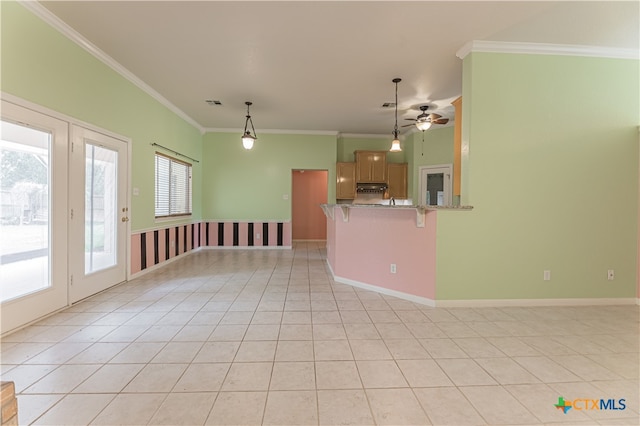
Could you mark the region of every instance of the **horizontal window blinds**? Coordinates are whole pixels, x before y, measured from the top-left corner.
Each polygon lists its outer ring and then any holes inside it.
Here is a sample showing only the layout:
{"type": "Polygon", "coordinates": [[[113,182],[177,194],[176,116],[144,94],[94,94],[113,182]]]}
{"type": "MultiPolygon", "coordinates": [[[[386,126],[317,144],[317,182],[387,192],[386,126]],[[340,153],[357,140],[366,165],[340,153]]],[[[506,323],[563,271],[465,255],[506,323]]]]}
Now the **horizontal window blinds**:
{"type": "Polygon", "coordinates": [[[192,196],[191,173],[191,165],[156,152],[155,159],[155,217],[162,217],[184,215],[188,215],[192,213],[192,196]]]}

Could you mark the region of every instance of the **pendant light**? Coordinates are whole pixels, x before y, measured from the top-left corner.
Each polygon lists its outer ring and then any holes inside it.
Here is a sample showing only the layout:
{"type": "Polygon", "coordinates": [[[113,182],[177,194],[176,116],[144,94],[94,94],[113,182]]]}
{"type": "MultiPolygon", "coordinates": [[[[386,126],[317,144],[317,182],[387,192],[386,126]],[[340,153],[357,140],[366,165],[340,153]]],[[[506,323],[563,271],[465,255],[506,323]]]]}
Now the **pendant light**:
{"type": "Polygon", "coordinates": [[[253,103],[248,101],[244,103],[247,105],[247,112],[245,124],[244,131],[242,138],[242,142],[243,146],[246,150],[250,150],[253,146],[255,141],[257,140],[257,136],[255,130],[249,110],[249,109],[252,104],[253,103]],[[248,129],[248,124],[251,123],[251,128],[253,131],[253,136],[248,129]]]}
{"type": "Polygon", "coordinates": [[[395,123],[393,132],[394,138],[391,145],[390,152],[397,152],[402,151],[400,144],[400,141],[398,137],[399,132],[398,131],[397,117],[398,99],[398,84],[401,80],[401,78],[395,78],[391,81],[395,84],[395,123]]]}

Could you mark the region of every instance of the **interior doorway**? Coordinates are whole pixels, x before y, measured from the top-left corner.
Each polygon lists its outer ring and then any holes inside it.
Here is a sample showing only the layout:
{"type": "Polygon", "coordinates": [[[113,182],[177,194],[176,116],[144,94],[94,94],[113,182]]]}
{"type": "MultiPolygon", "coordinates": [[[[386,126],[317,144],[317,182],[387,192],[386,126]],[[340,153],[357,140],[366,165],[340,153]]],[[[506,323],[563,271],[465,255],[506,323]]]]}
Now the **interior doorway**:
{"type": "Polygon", "coordinates": [[[452,164],[443,165],[425,166],[419,168],[420,177],[419,188],[419,201],[421,205],[446,206],[451,205],[452,196],[451,189],[452,164]]]}
{"type": "Polygon", "coordinates": [[[292,240],[319,241],[326,240],[326,218],[320,206],[322,204],[327,203],[328,191],[328,170],[292,170],[292,240]]]}

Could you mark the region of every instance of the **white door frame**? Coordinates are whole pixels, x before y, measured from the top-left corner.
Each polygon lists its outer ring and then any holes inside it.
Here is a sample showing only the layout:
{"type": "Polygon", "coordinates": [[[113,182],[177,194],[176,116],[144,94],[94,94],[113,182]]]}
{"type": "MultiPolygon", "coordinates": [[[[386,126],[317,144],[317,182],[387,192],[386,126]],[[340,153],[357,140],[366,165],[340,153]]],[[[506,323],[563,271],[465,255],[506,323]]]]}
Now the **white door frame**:
{"type": "Polygon", "coordinates": [[[72,143],[69,164],[69,202],[71,213],[69,223],[69,271],[70,277],[69,302],[74,303],[126,280],[128,268],[127,258],[130,239],[128,235],[129,210],[128,179],[127,175],[129,167],[128,147],[126,142],[77,125],[71,125],[70,134],[72,143]],[[115,263],[104,269],[86,272],[85,239],[85,216],[86,148],[89,144],[103,149],[104,152],[110,151],[116,153],[115,178],[118,186],[115,190],[115,197],[109,211],[112,215],[110,222],[116,237],[112,248],[117,257],[113,259],[115,263]]]}
{"type": "Polygon", "coordinates": [[[426,205],[426,198],[425,193],[428,174],[444,174],[444,180],[443,184],[444,192],[444,205],[452,205],[452,186],[451,181],[453,166],[452,164],[440,164],[438,165],[420,166],[419,169],[419,204],[426,205]]]}
{"type": "MultiPolygon", "coordinates": [[[[50,165],[49,176],[48,212],[49,216],[48,223],[48,287],[33,292],[2,303],[1,308],[1,325],[0,332],[5,333],[64,307],[68,304],[68,298],[66,280],[68,273],[67,261],[68,257],[66,245],[68,224],[67,217],[68,195],[67,179],[68,159],[68,123],[64,121],[16,104],[8,102],[2,99],[1,107],[2,119],[11,122],[24,126],[48,132],[52,135],[49,150],[50,165]]],[[[11,240],[2,242],[11,244],[11,240]]]]}
{"type": "MultiPolygon", "coordinates": [[[[61,228],[56,230],[59,234],[65,236],[52,242],[52,250],[58,250],[65,254],[65,260],[56,266],[61,270],[56,276],[58,282],[64,282],[64,303],[54,308],[52,304],[49,308],[39,310],[34,307],[29,309],[34,314],[31,319],[18,321],[17,317],[10,315],[10,309],[4,309],[15,304],[14,300],[2,305],[2,318],[0,332],[2,334],[28,324],[65,307],[71,305],[68,295],[70,282],[68,255],[69,250],[68,239],[68,219],[70,211],[68,193],[68,173],[70,142],[69,127],[75,125],[121,140],[127,144],[127,154],[128,160],[126,186],[126,198],[129,209],[129,217],[131,217],[131,196],[130,185],[132,174],[132,139],[98,127],[94,125],[26,100],[11,94],[0,91],[0,98],[3,104],[2,115],[10,119],[10,115],[4,113],[10,111],[4,107],[5,102],[9,105],[14,105],[48,117],[66,122],[67,127],[64,148],[64,167],[61,172],[65,174],[57,178],[66,180],[64,194],[56,194],[57,201],[63,210],[59,214],[66,218],[61,228]],[[9,321],[5,321],[5,316],[10,316],[16,319],[9,321]]],[[[126,281],[131,278],[130,250],[131,234],[131,220],[125,223],[126,229],[125,259],[126,281]]]]}

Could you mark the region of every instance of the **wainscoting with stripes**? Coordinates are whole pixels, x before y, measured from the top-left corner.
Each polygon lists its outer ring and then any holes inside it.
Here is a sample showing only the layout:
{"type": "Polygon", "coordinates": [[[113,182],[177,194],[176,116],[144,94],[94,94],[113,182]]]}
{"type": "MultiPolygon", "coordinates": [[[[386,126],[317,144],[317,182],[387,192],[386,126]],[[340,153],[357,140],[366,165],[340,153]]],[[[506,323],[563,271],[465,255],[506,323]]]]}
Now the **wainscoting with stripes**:
{"type": "Polygon", "coordinates": [[[131,234],[131,274],[137,273],[190,251],[204,247],[215,248],[229,248],[238,247],[259,249],[264,248],[291,248],[292,241],[291,222],[202,222],[182,225],[135,233],[131,234]]]}

